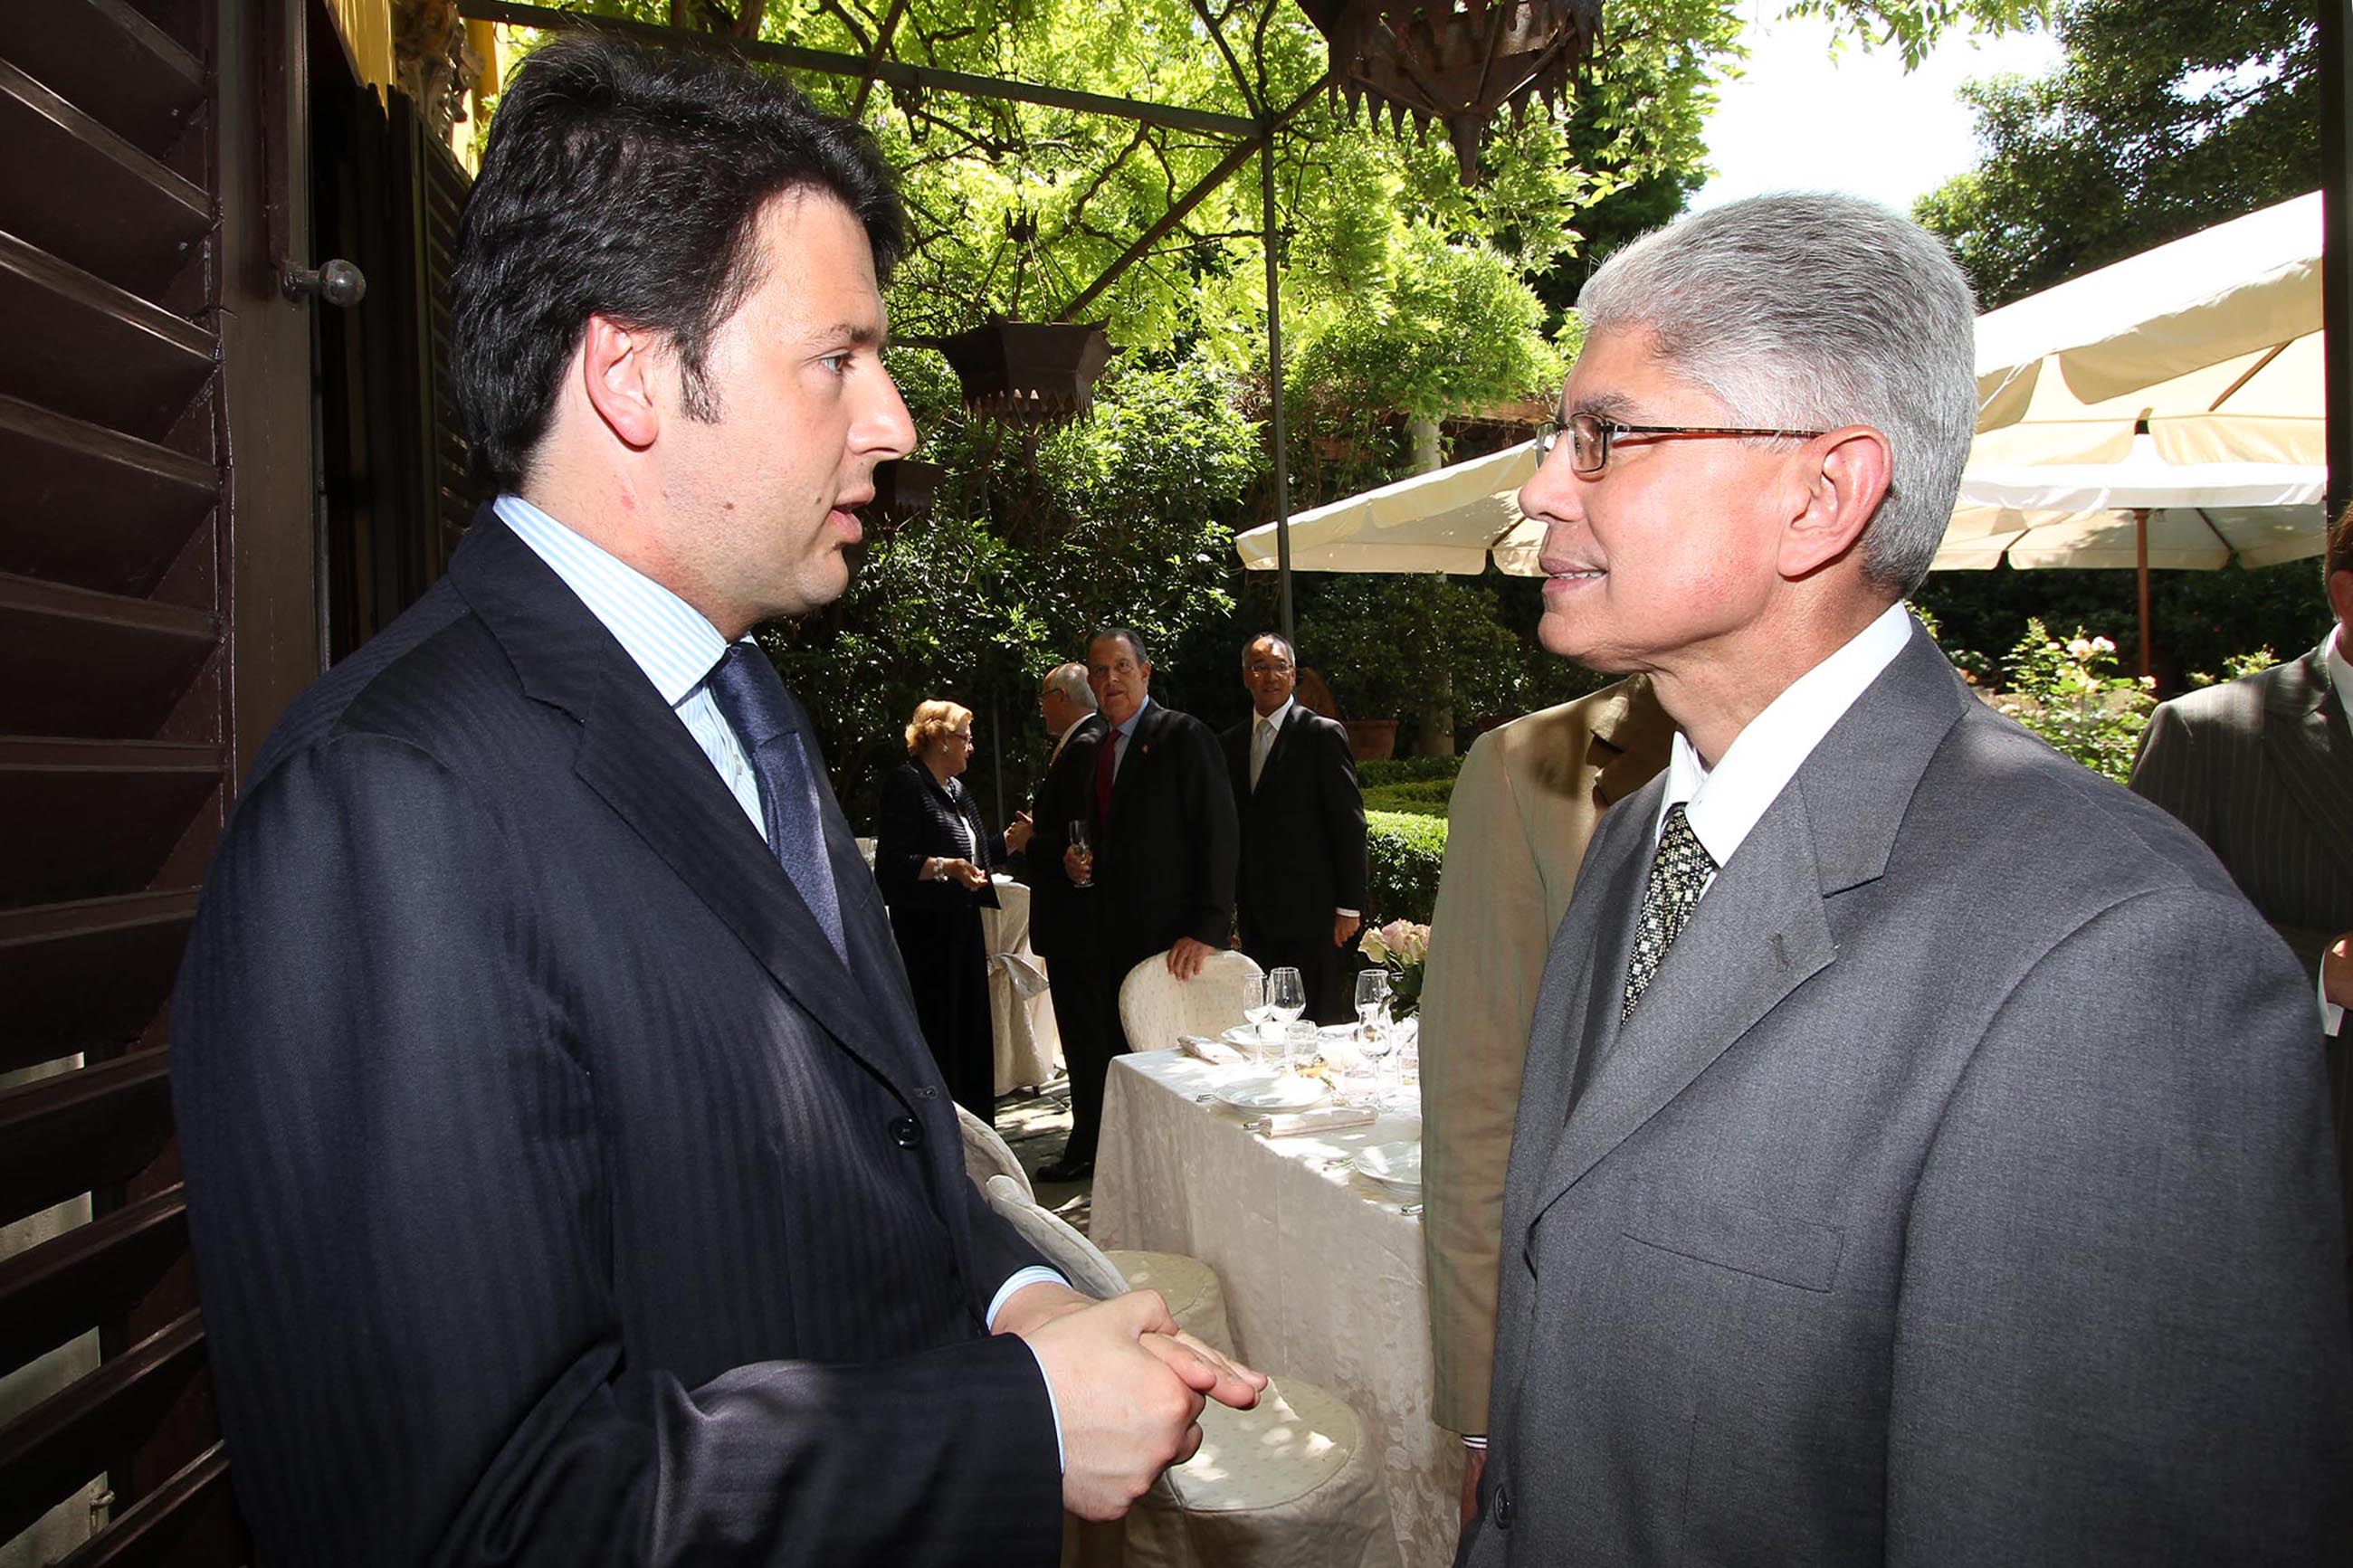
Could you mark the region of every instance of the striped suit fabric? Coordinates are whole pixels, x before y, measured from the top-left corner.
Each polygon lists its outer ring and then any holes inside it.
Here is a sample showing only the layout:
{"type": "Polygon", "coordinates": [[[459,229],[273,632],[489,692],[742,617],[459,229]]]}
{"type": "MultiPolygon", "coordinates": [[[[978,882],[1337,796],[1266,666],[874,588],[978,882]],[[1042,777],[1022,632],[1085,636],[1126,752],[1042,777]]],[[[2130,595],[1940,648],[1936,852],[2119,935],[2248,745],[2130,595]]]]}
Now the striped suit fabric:
{"type": "Polygon", "coordinates": [[[983,1326],[995,1287],[1036,1258],[965,1182],[954,1110],[918,1032],[882,904],[828,791],[823,822],[850,952],[846,968],[693,739],[608,632],[518,538],[486,510],[436,590],[298,702],[253,769],[208,882],[174,1009],[174,1089],[221,1417],[261,1556],[284,1563],[989,1563],[1052,1561],[1060,1531],[1056,1433],[1043,1379],[1028,1347],[983,1326]]]}

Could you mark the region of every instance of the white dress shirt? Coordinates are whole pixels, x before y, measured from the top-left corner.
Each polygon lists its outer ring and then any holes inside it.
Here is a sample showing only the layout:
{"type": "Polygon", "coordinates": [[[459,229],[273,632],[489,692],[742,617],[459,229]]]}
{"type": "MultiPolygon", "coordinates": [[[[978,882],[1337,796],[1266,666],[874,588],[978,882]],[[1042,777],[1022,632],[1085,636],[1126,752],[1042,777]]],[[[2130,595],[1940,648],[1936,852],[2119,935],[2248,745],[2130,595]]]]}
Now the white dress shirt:
{"type": "Polygon", "coordinates": [[[1913,633],[1908,609],[1894,604],[1843,646],[1796,680],[1745,726],[1712,769],[1704,764],[1680,729],[1673,737],[1666,788],[1653,826],[1654,845],[1670,805],[1684,803],[1690,826],[1720,869],[1724,867],[1826,734],[1905,647],[1913,633]]]}
{"type": "Polygon", "coordinates": [[[1288,699],[1271,714],[1253,717],[1248,780],[1250,789],[1255,791],[1272,745],[1295,704],[1295,699],[1288,699]]]}
{"type": "MultiPolygon", "coordinates": [[[[521,497],[511,493],[499,496],[492,505],[498,516],[554,572],[617,641],[680,719],[765,842],[766,829],[755,777],[739,738],[709,691],[706,680],[730,645],[707,618],[671,591],[621,561],[521,497]]],[[[1057,1270],[1036,1266],[1017,1271],[999,1287],[985,1316],[991,1327],[1011,1294],[1034,1282],[1068,1283],[1057,1270]]],[[[1060,1425],[1058,1406],[1054,1413],[1060,1452],[1060,1425]]]]}

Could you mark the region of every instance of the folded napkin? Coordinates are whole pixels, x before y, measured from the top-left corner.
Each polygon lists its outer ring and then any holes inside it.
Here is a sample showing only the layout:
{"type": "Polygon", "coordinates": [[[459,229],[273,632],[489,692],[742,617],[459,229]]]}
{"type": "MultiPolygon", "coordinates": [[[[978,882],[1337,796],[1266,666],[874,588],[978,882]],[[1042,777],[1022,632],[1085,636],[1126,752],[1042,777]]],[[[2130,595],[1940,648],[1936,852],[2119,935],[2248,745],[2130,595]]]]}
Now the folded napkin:
{"type": "Polygon", "coordinates": [[[1297,1112],[1270,1114],[1252,1124],[1262,1137],[1276,1138],[1369,1125],[1377,1120],[1377,1113],[1370,1108],[1357,1108],[1340,1105],[1322,1107],[1297,1112]]]}
{"type": "Polygon", "coordinates": [[[1246,1060],[1242,1053],[1226,1042],[1216,1038],[1193,1035],[1179,1035],[1178,1039],[1181,1048],[1187,1054],[1207,1063],[1222,1066],[1238,1065],[1246,1060]]]}

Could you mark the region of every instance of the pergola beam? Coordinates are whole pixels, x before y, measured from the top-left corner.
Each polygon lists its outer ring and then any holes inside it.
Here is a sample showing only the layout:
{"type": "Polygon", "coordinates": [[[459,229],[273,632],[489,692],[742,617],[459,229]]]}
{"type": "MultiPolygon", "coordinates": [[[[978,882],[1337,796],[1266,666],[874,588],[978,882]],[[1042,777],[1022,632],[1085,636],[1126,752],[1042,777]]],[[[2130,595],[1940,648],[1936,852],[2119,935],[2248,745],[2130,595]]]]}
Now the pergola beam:
{"type": "Polygon", "coordinates": [[[522,27],[600,31],[662,46],[723,53],[783,67],[952,94],[1026,103],[1210,134],[1250,138],[1261,131],[1257,121],[1243,116],[1147,102],[937,68],[713,34],[497,0],[459,0],[459,12],[463,18],[522,27]]]}

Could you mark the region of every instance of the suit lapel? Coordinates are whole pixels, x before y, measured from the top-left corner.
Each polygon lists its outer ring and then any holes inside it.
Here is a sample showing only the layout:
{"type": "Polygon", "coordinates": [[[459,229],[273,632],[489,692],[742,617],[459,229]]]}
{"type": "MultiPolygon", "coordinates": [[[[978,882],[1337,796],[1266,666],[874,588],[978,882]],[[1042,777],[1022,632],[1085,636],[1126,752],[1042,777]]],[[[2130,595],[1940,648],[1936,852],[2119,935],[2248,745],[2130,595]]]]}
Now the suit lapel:
{"type": "Polygon", "coordinates": [[[1309,710],[1294,703],[1282,724],[1277,730],[1260,773],[1259,789],[1264,790],[1274,781],[1286,758],[1296,749],[1293,741],[1294,732],[1306,720],[1309,710]]]}
{"type": "MultiPolygon", "coordinates": [[[[1588,1005],[1580,1083],[1529,1212],[1529,1222],[1674,1099],[1790,994],[1835,961],[1826,901],[1883,875],[1905,810],[1939,744],[1970,702],[1936,645],[1915,626],[1911,642],[1839,721],[1763,816],[1704,895],[1631,1018],[1617,1027],[1629,938],[1647,877],[1651,845],[1646,816],[1641,851],[1597,896],[1620,899],[1609,971],[1596,973],[1588,1005]]],[[[1660,792],[1644,789],[1626,809],[1657,805],[1660,792]]]]}
{"type": "MultiPolygon", "coordinates": [[[[450,566],[459,587],[501,643],[530,697],[568,712],[582,727],[574,770],[688,886],[794,999],[868,1068],[895,1085],[904,1070],[881,1049],[858,987],[773,855],[692,738],[610,634],[533,552],[486,510],[450,566]]],[[[865,926],[864,940],[852,937],[852,956],[871,968],[873,882],[819,772],[826,842],[842,901],[846,932],[865,926]]]]}
{"type": "Polygon", "coordinates": [[[2264,740],[2270,760],[2316,840],[2323,846],[2343,875],[2353,879],[2353,739],[2327,674],[2325,643],[2284,669],[2267,692],[2264,740]]]}

